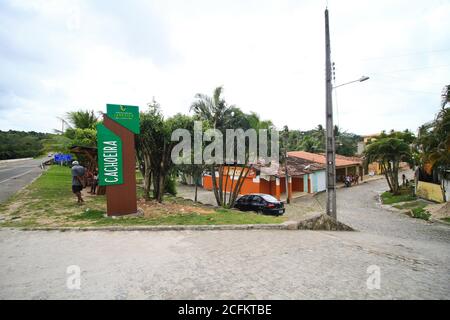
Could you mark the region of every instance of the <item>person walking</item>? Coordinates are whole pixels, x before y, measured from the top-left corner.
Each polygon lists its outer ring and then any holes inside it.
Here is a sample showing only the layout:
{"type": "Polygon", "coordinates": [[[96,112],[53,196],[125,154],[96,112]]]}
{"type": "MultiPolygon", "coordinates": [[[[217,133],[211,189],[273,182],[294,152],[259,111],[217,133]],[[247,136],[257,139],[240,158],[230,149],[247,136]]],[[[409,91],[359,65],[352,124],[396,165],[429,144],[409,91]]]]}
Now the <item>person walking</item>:
{"type": "Polygon", "coordinates": [[[78,204],[82,204],[84,201],[81,194],[81,190],[83,189],[83,178],[85,174],[85,169],[83,166],[79,165],[79,161],[73,161],[72,164],[73,165],[71,170],[72,176],[72,192],[76,195],[78,204]]]}
{"type": "Polygon", "coordinates": [[[96,194],[96,188],[98,184],[98,172],[99,171],[95,170],[94,169],[92,183],[91,185],[91,189],[90,193],[92,194],[96,194]]]}

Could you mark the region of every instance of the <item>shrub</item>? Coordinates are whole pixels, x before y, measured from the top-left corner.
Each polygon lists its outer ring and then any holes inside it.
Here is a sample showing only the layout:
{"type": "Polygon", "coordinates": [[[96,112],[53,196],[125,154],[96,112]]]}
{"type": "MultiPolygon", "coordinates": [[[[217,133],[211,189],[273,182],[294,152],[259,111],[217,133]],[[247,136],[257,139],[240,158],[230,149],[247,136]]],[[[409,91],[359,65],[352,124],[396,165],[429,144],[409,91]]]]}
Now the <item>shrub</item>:
{"type": "Polygon", "coordinates": [[[398,195],[395,195],[390,192],[387,191],[382,194],[381,193],[381,197],[383,204],[391,204],[401,202],[412,201],[416,199],[416,197],[410,193],[402,193],[398,195]]]}
{"type": "Polygon", "coordinates": [[[415,208],[411,209],[411,215],[414,219],[415,218],[426,220],[430,220],[429,219],[431,216],[432,215],[425,210],[425,209],[418,207],[420,208],[415,208]]]}
{"type": "Polygon", "coordinates": [[[170,194],[174,196],[177,194],[176,185],[176,181],[174,177],[170,176],[168,176],[165,181],[165,192],[170,194]]]}

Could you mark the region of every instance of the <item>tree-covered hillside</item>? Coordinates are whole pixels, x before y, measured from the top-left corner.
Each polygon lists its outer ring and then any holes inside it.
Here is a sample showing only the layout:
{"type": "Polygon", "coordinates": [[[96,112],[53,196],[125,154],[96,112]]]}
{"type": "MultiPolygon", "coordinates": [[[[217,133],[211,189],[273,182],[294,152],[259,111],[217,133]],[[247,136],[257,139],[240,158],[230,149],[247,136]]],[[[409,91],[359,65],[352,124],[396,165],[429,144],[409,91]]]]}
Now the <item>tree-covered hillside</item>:
{"type": "Polygon", "coordinates": [[[51,136],[51,134],[45,133],[41,133],[32,131],[28,132],[11,130],[7,131],[0,131],[0,160],[21,158],[34,157],[38,156],[44,152],[44,148],[43,141],[51,136]]]}

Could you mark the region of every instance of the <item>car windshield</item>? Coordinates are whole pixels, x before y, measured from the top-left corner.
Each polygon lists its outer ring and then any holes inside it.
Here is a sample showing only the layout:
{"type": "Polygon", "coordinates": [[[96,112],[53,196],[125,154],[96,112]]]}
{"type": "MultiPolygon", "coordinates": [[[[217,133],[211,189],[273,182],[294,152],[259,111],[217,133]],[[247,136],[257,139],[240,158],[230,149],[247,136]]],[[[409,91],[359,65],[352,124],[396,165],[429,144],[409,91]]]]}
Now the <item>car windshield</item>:
{"type": "Polygon", "coordinates": [[[278,200],[274,197],[270,195],[261,195],[262,198],[267,201],[272,202],[278,202],[278,200]]]}

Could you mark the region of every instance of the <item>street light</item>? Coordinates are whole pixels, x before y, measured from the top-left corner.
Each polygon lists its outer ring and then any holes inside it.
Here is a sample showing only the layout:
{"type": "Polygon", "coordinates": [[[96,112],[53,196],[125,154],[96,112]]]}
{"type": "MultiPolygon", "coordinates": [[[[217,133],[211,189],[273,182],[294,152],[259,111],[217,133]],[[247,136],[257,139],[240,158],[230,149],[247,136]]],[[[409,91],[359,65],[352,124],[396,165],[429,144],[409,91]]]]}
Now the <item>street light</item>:
{"type": "Polygon", "coordinates": [[[338,87],[357,82],[362,82],[370,79],[367,76],[363,76],[359,79],[338,85],[334,87],[332,85],[332,74],[331,55],[330,44],[329,21],[328,10],[326,7],[325,12],[325,66],[326,74],[325,78],[326,90],[326,135],[326,185],[327,195],[326,214],[332,218],[337,219],[336,200],[336,186],[335,147],[336,149],[335,141],[333,119],[332,90],[338,87]]]}
{"type": "Polygon", "coordinates": [[[346,83],[341,84],[333,87],[333,89],[349,84],[356,82],[361,82],[371,79],[367,76],[362,76],[362,77],[356,80],[351,81],[346,83]]]}

